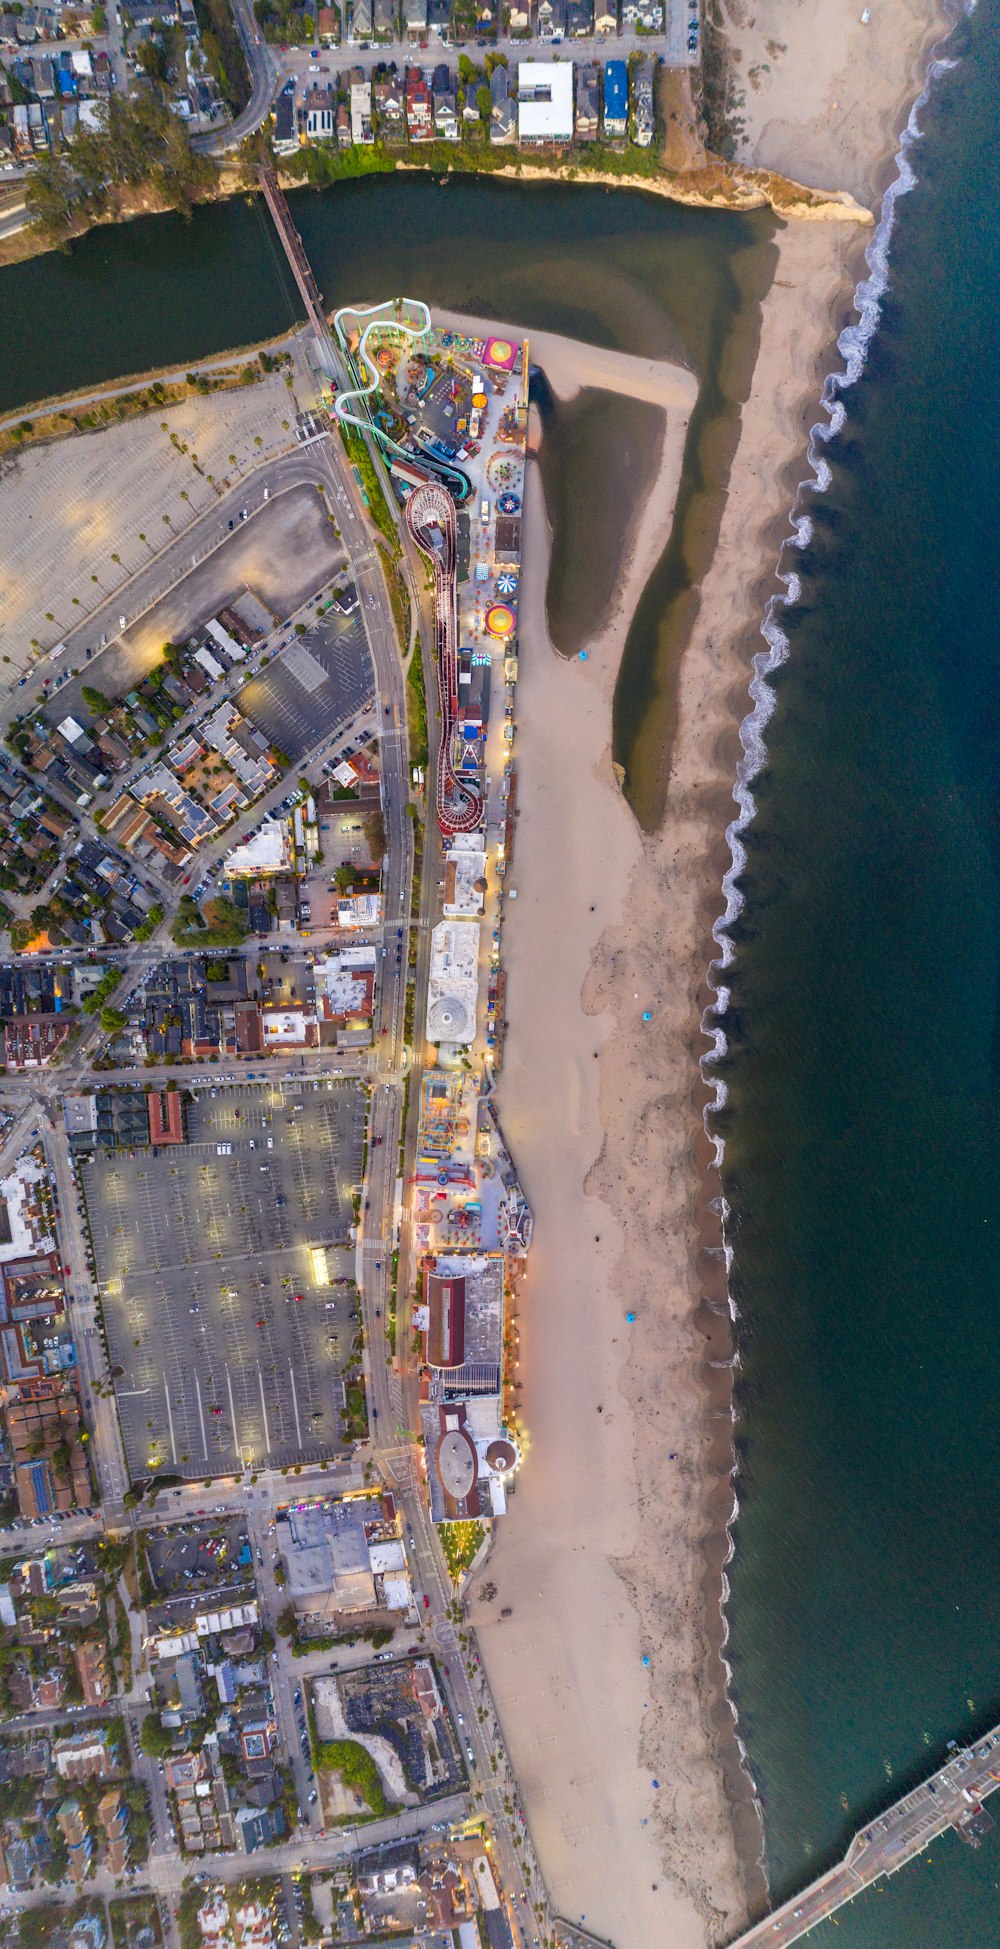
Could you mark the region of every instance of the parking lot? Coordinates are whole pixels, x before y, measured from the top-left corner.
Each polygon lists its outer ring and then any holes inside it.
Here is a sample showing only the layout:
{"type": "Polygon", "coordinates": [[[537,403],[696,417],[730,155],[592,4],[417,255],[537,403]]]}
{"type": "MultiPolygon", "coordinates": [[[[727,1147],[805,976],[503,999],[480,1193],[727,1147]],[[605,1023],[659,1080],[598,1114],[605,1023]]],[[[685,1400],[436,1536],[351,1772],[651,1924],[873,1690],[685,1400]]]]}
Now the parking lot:
{"type": "Polygon", "coordinates": [[[212,1524],[187,1525],[173,1529],[147,1531],[143,1538],[149,1571],[159,1597],[168,1598],[181,1594],[196,1595],[205,1589],[253,1581],[252,1557],[245,1518],[231,1517],[212,1524]]]}
{"type": "Polygon", "coordinates": [[[243,687],[236,699],[238,707],[294,765],[306,752],[325,742],[374,696],[372,663],[359,610],[349,617],[330,612],[295,641],[260,674],[243,687]]]}
{"type": "Polygon", "coordinates": [[[134,1479],[159,1472],[206,1478],[242,1467],[317,1462],[342,1451],[339,1377],[348,1360],[355,1328],[354,1253],[348,1242],[353,1196],[360,1174],[366,1103],[359,1083],[344,1081],[202,1088],[187,1109],[188,1142],[158,1151],[100,1152],[83,1172],[126,1452],[134,1479]]]}

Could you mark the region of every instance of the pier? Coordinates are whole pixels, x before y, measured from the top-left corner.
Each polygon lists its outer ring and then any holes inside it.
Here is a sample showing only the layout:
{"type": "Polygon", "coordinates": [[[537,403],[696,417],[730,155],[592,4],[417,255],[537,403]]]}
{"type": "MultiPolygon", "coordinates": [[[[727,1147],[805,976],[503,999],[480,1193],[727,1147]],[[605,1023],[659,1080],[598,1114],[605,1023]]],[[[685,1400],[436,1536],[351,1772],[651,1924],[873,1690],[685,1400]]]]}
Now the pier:
{"type": "Polygon", "coordinates": [[[843,1860],[734,1940],[729,1949],[759,1949],[794,1943],[868,1887],[908,1864],[951,1826],[971,1845],[977,1845],[993,1823],[981,1803],[1000,1786],[1000,1725],[967,1748],[956,1750],[941,1768],[861,1829],[854,1837],[843,1860]]]}

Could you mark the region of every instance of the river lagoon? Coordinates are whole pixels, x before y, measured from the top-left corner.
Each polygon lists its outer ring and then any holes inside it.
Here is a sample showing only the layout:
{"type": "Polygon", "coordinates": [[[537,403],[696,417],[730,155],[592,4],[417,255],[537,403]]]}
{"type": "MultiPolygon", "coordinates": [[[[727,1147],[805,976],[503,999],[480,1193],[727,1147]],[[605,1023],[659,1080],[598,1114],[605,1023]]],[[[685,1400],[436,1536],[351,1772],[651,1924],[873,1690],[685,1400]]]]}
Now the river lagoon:
{"type": "MultiPolygon", "coordinates": [[[[773,1889],[784,1895],[836,1855],[856,1826],[941,1759],[945,1745],[1000,1719],[1000,1588],[994,1484],[1000,1467],[996,1339],[1000,1166],[997,1027],[1000,656],[993,515],[1000,436],[1000,359],[994,321],[1000,230],[994,124],[1000,65],[996,12],[983,8],[955,38],[962,63],[938,82],[914,159],[920,185],[899,203],[884,321],[834,447],[831,492],[807,504],[816,521],[767,739],[769,763],[758,781],[732,990],[725,1130],[742,1366],[738,1384],[742,1473],[730,1612],[735,1696],[763,1802],[773,1889]]],[[[1000,1842],[994,1833],[976,1855],[953,1837],[809,1939],[847,1949],[985,1949],[998,1937],[1000,1842]]]]}
{"type": "MultiPolygon", "coordinates": [[[[713,534],[742,401],[751,377],[762,298],[773,274],[775,221],[768,210],[747,215],[700,211],[631,193],[549,184],[522,185],[416,175],[372,178],[324,192],[296,191],[290,201],[328,309],[401,291],[458,311],[561,333],[643,356],[680,359],[701,381],[672,546],[630,636],[616,708],[616,754],[629,772],[629,792],[647,824],[657,816],[671,720],[670,667],[679,647],[675,631],[664,638],[661,613],[687,597],[701,537],[713,534]]],[[[5,356],[0,362],[0,411],[131,373],[169,367],[287,331],[302,314],[284,259],[259,197],[199,208],[189,223],[168,215],[92,230],[66,254],[52,253],[0,271],[5,356]]],[[[599,522],[610,479],[637,493],[642,479],[628,476],[628,450],[639,438],[635,409],[603,411],[593,405],[570,410],[569,426],[583,413],[590,423],[589,455],[602,437],[616,448],[567,499],[566,513],[599,522]]],[[[567,540],[556,552],[556,580],[569,560],[578,585],[556,605],[573,619],[602,612],[614,565],[605,546],[590,555],[567,540]]],[[[611,515],[610,538],[630,531],[631,508],[611,515]]]]}
{"type": "MultiPolygon", "coordinates": [[[[731,1609],[735,1694],[764,1804],[772,1880],[783,1892],[832,1856],[858,1821],[997,1707],[998,1596],[992,1487],[997,1461],[992,1319],[996,1296],[996,821],[997,647],[990,581],[1000,373],[991,312],[998,251],[992,121],[999,71],[995,23],[982,12],[967,30],[973,54],[940,90],[919,164],[923,185],[901,208],[885,322],[837,449],[834,490],[821,502],[758,798],[733,986],[725,1127],[741,1325],[741,1503],[731,1609]]],[[[640,602],[617,691],[615,744],[644,824],[656,818],[670,734],[672,667],[753,356],[758,303],[772,273],[774,219],[701,213],[621,192],[412,178],[295,196],[294,210],[328,305],[397,291],[646,354],[684,356],[702,380],[671,545],[640,602]]],[[[0,272],[0,408],[278,335],[299,317],[286,270],[257,207],[238,202],[93,232],[72,249],[0,272]]],[[[884,1893],[873,1893],[814,1938],[867,1949],[946,1944],[976,1949],[995,1938],[1000,1849],[973,1854],[949,1837],[884,1893]]],[[[554,431],[592,452],[596,410],[587,404],[554,431]]],[[[566,546],[555,557],[582,577],[585,555],[566,546]]],[[[591,594],[603,600],[609,567],[601,556],[591,594]]]]}

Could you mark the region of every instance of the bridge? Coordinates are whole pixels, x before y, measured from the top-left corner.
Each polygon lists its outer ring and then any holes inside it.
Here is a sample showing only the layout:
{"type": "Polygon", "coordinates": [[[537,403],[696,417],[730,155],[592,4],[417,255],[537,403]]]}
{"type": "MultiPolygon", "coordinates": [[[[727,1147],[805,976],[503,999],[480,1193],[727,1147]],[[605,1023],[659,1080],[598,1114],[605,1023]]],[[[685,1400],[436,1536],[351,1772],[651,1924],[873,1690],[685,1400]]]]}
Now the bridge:
{"type": "Polygon", "coordinates": [[[937,1772],[909,1792],[855,1835],[843,1860],[737,1938],[730,1949],[770,1949],[796,1942],[862,1891],[908,1864],[951,1826],[971,1845],[977,1846],[993,1823],[981,1803],[1000,1786],[1000,1725],[970,1747],[955,1751],[937,1772]]]}
{"type": "Polygon", "coordinates": [[[263,163],[258,169],[258,178],[265,200],[282,242],[310,323],[316,332],[321,348],[332,346],[331,334],[322,306],[322,298],[299,234],[296,229],[285,197],[278,183],[274,168],[263,163]]]}
{"type": "Polygon", "coordinates": [[[441,730],[437,763],[437,813],[439,827],[444,834],[476,831],[483,817],[483,800],[479,789],[456,774],[451,753],[458,708],[458,651],[456,561],[457,528],[454,501],[444,486],[428,481],[412,490],[405,504],[406,525],[416,545],[432,560],[435,577],[435,632],[436,664],[441,715],[441,730]]]}

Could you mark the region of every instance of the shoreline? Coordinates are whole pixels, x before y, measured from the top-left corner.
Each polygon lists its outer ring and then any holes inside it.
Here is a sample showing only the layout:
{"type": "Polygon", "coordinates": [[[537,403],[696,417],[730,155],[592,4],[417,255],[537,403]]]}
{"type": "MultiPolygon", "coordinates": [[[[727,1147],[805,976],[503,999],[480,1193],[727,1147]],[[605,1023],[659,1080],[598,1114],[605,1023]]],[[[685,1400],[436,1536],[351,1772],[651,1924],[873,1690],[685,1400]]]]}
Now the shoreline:
{"type": "MultiPolygon", "coordinates": [[[[419,161],[389,157],[391,167],[332,178],[328,183],[313,183],[278,169],[278,180],[283,191],[332,189],[382,175],[429,175],[444,179],[450,176],[518,182],[556,183],[643,193],[698,209],[745,212],[771,207],[780,217],[826,222],[871,223],[872,214],[846,190],[820,190],[795,181],[777,172],[712,157],[701,167],[659,175],[627,175],[590,168],[573,152],[564,166],[533,159],[529,150],[520,161],[487,168],[463,167],[448,153],[419,161]]],[[[122,225],[146,217],[178,215],[176,207],[146,186],[132,206],[104,212],[59,243],[38,235],[29,223],[0,241],[0,271],[74,245],[95,230],[122,225]]],[[[260,192],[247,190],[233,170],[221,173],[219,185],[194,201],[196,210],[260,192]]]]}
{"type": "MultiPolygon", "coordinates": [[[[672,1886],[671,1949],[719,1942],[768,1904],[763,1812],[731,1693],[729,1577],[739,1507],[734,1398],[736,1351],[719,1144],[709,1123],[719,1080],[704,1069],[705,1040],[719,1024],[705,944],[719,943],[719,888],[737,877],[732,806],[762,613],[780,601],[790,504],[798,517],[804,448],[816,459],[813,424],[843,317],[853,321],[864,245],[878,251],[882,222],[874,235],[790,222],[778,238],[779,264],[764,305],[753,385],[743,410],[717,540],[677,668],[677,724],[664,819],[648,838],[632,822],[627,844],[608,791],[593,872],[615,855],[620,896],[591,928],[568,888],[546,880],[552,926],[576,925],[595,936],[582,994],[592,1045],[577,1037],[576,1068],[574,1093],[553,1094],[578,1141],[582,1129],[598,1147],[575,1206],[578,1233],[594,1213],[593,1267],[570,1296],[545,1255],[533,1266],[527,1302],[525,1411],[529,1432],[543,1388],[569,1384],[553,1363],[551,1315],[574,1300],[573,1330],[585,1340],[603,1402],[575,1382],[578,1413],[601,1413],[600,1443],[607,1444],[610,1396],[618,1422],[631,1419],[629,1467],[616,1481],[602,1474],[598,1493],[615,1501],[621,1552],[606,1555],[620,1585],[618,1604],[608,1598],[602,1670],[620,1695],[613,1763],[646,1788],[645,1819],[655,1824],[659,1871],[672,1886]],[[618,1641],[650,1658],[637,1763],[631,1768],[636,1674],[614,1651],[618,1641]],[[730,1854],[705,1816],[716,1795],[724,1803],[730,1854]],[[635,1303],[636,1324],[618,1333],[624,1306],[635,1303]],[[669,1575],[687,1562],[687,1595],[669,1575]],[[588,1070],[599,1081],[596,1129],[588,1070]]],[[[638,1875],[623,1874],[633,1896],[624,1914],[600,1878],[599,1862],[548,1831],[556,1813],[535,1751],[540,1734],[515,1726],[509,1737],[540,1857],[558,1903],[622,1945],[664,1939],[638,1875]]],[[[511,1031],[498,1095],[532,1197],[531,1143],[523,1103],[552,1083],[537,1032],[525,1031],[523,979],[547,965],[524,937],[531,872],[521,831],[513,874],[522,898],[508,914],[511,1031]]],[[[518,1503],[490,1558],[503,1598],[514,1584],[529,1606],[535,1577],[554,1631],[570,1630],[537,1536],[517,1577],[518,1503]]],[[[901,121],[912,125],[914,80],[885,112],[886,148],[872,169],[872,182],[895,181],[901,121]]],[[[505,1675],[488,1612],[479,1604],[475,1621],[506,1724],[505,1675]]],[[[533,614],[517,718],[523,723],[533,662],[557,662],[533,614]]],[[[610,785],[610,713],[596,763],[577,770],[583,794],[610,785]]],[[[529,1478],[551,1459],[543,1441],[519,1489],[544,1537],[545,1495],[529,1478]]],[[[578,1735],[564,1726],[564,1774],[575,1803],[584,1795],[578,1735]]],[[[605,1597],[602,1511],[586,1566],[585,1589],[605,1597]]],[[[907,72],[919,74],[943,36],[922,30],[907,72]]],[[[576,1666],[573,1705],[582,1718],[592,1715],[591,1679],[576,1666]]],[[[632,610],[601,629],[597,655],[626,629],[632,610]]],[[[544,1613],[534,1606],[528,1623],[538,1661],[544,1613]]],[[[591,1747],[596,1772],[606,1731],[597,1711],[591,1747]]],[[[520,789],[526,819],[537,816],[525,775],[520,789]]]]}
{"type": "Polygon", "coordinates": [[[732,1798],[738,1837],[740,1799],[752,1806],[760,1844],[757,1865],[767,1885],[767,1861],[763,1811],[732,1692],[732,1666],[726,1654],[730,1636],[728,1567],[736,1551],[735,1530],[740,1512],[734,1376],[740,1362],[734,1329],[738,1316],[728,1284],[732,1253],[721,1173],[726,1143],[712,1127],[712,1119],[726,1104],[728,1087],[713,1068],[728,1052],[723,1022],[729,1005],[724,973],[736,955],[727,930],[746,904],[738,885],[746,856],[740,838],[755,816],[751,782],[768,758],[763,734],[776,702],[769,678],[790,652],[777,616],[797,601],[798,581],[787,551],[807,546],[812,530],[804,505],[810,495],[829,489],[829,466],[822,449],[837,436],[847,411],[840,397],[862,374],[889,280],[889,254],[897,200],[918,184],[909,153],[920,142],[919,116],[947,63],[943,50],[959,17],[942,13],[922,37],[910,61],[908,82],[886,123],[895,131],[894,140],[870,173],[878,214],[873,235],[851,240],[842,254],[842,275],[830,294],[831,331],[813,357],[811,381],[802,386],[798,407],[809,471],[803,478],[799,444],[794,446],[776,475],[776,502],[759,524],[756,547],[759,570],[749,591],[744,672],[751,671],[748,711],[746,682],[739,690],[741,708],[728,803],[737,802],[737,815],[726,823],[721,852],[724,866],[715,883],[716,897],[706,901],[707,934],[719,951],[706,968],[698,1034],[694,1044],[702,1083],[703,1187],[702,1211],[721,1273],[718,1296],[702,1302],[717,1317],[724,1309],[729,1325],[720,1328],[731,1350],[731,1359],[707,1364],[728,1367],[729,1381],[719,1389],[719,1407],[729,1403],[731,1468],[729,1498],[720,1498],[720,1528],[704,1538],[709,1567],[706,1594],[718,1609],[708,1622],[725,1677],[721,1700],[739,1756],[739,1780],[732,1798]],[[834,320],[846,309],[847,321],[838,332],[834,320]],[[830,337],[842,364],[831,363],[830,337]],[[725,902],[721,915],[717,907],[720,886],[725,902]],[[712,1558],[719,1555],[718,1570],[713,1578],[712,1558]],[[827,420],[814,420],[817,404],[827,420]]]}

